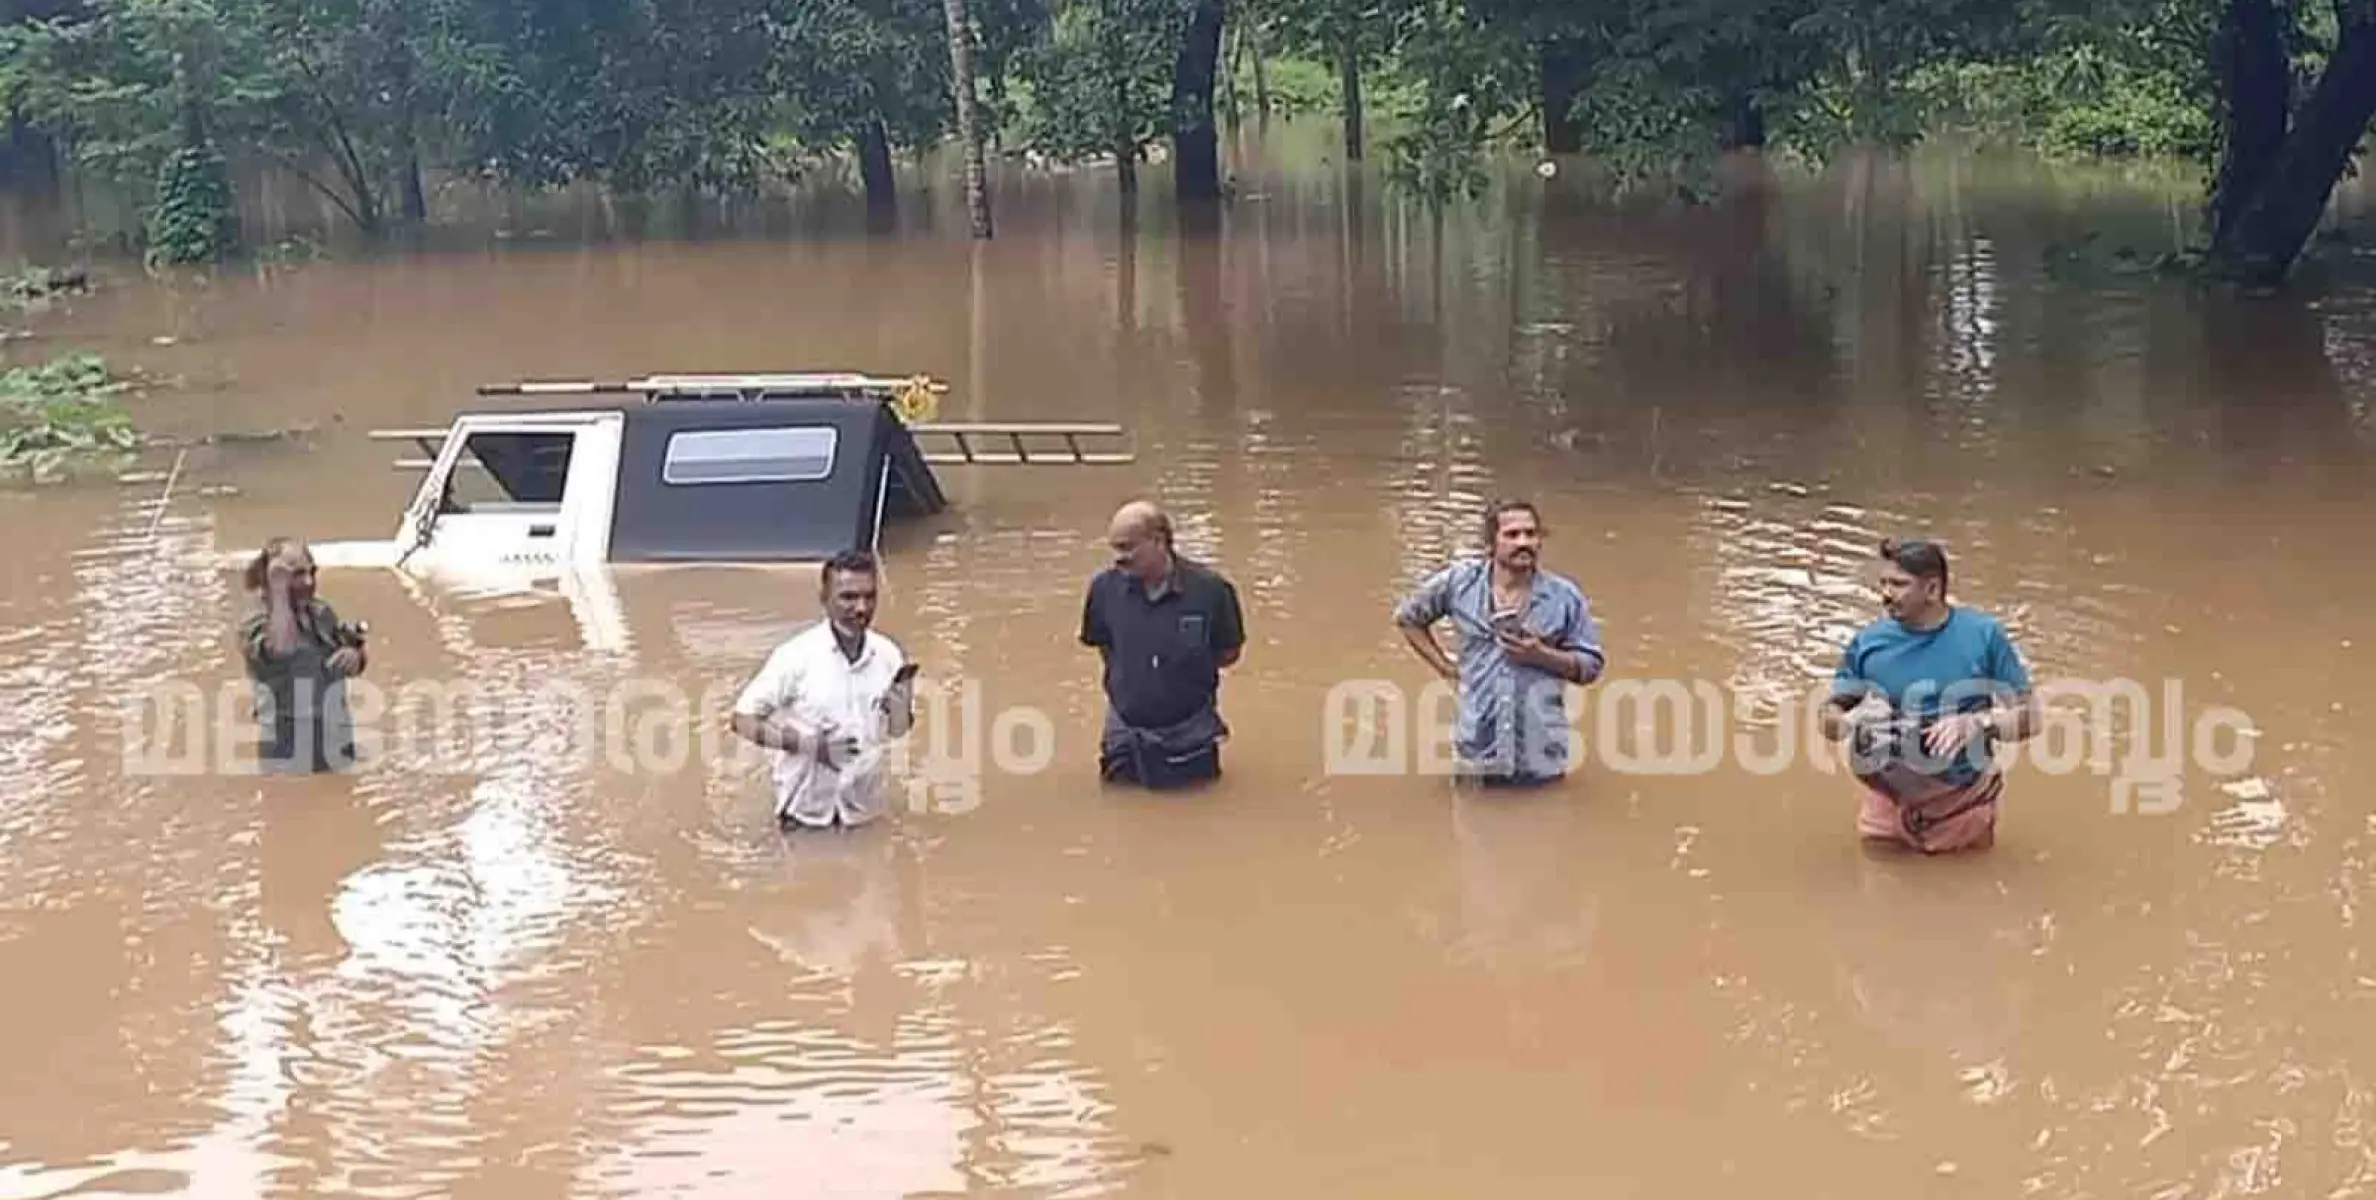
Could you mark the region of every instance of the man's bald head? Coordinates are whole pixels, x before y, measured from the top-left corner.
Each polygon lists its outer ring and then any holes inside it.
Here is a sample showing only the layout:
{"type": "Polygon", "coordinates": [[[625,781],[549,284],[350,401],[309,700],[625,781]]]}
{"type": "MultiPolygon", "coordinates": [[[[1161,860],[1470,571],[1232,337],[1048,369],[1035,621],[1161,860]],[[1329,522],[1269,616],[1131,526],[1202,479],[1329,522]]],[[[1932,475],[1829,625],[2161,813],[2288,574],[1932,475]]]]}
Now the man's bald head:
{"type": "Polygon", "coordinates": [[[1160,507],[1147,500],[1134,500],[1118,508],[1109,525],[1108,542],[1114,554],[1115,567],[1150,583],[1163,577],[1170,568],[1172,529],[1170,520],[1160,507]]]}
{"type": "Polygon", "coordinates": [[[1158,505],[1146,500],[1133,500],[1116,511],[1109,526],[1109,537],[1136,536],[1153,533],[1168,537],[1170,533],[1170,520],[1158,505]]]}

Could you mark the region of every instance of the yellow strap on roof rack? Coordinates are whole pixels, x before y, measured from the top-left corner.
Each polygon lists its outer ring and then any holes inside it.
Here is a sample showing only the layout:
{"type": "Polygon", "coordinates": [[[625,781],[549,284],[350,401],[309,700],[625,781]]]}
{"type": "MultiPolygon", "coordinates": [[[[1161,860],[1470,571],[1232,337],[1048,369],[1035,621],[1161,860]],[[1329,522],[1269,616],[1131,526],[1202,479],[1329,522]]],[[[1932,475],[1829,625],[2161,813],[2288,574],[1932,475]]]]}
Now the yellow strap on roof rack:
{"type": "Polygon", "coordinates": [[[917,375],[901,382],[894,391],[891,408],[903,424],[911,425],[932,420],[938,410],[938,394],[941,389],[929,376],[917,375]]]}

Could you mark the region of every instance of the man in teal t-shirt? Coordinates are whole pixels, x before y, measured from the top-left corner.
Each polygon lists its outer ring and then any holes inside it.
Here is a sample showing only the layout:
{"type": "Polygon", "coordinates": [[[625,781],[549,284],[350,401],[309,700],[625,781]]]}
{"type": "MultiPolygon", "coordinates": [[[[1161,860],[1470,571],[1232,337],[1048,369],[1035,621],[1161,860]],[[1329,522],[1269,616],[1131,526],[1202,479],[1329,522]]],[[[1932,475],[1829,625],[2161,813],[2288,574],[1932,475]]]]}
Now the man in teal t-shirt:
{"type": "Polygon", "coordinates": [[[1999,621],[1983,611],[1949,605],[1946,552],[1933,542],[1887,540],[1880,546],[1883,616],[1850,638],[1836,671],[1823,728],[1834,741],[1848,736],[1866,792],[1859,816],[1859,832],[1931,853],[1992,845],[2003,779],[1991,752],[1994,741],[2028,738],[2037,726],[2036,703],[2026,665],[1999,621]]]}

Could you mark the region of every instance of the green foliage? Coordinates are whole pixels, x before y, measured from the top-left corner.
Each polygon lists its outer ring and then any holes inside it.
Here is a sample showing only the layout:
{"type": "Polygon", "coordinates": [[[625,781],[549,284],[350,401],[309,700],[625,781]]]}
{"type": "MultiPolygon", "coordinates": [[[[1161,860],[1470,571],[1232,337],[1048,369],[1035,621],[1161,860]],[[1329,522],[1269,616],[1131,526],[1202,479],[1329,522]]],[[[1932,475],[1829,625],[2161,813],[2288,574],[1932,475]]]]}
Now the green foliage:
{"type": "Polygon", "coordinates": [[[1488,24],[1461,0],[1410,0],[1396,11],[1394,70],[1408,81],[1404,104],[1387,110],[1397,128],[1384,140],[1388,179],[1436,207],[1477,196],[1489,181],[1479,161],[1492,140],[1494,119],[1519,104],[1527,91],[1524,46],[1509,29],[1488,24]]]}
{"type": "Polygon", "coordinates": [[[37,367],[15,367],[0,371],[0,474],[28,473],[37,479],[49,477],[65,466],[85,458],[127,455],[141,444],[141,438],[115,396],[128,385],[112,377],[104,361],[95,355],[83,354],[57,359],[37,367]]]}
{"type": "MultiPolygon", "coordinates": [[[[1291,119],[1341,112],[1342,92],[1338,68],[1328,63],[1292,56],[1265,58],[1266,82],[1272,117],[1291,119]]],[[[1241,104],[1251,110],[1252,100],[1248,90],[1240,95],[1241,104]]],[[[1370,82],[1365,77],[1365,92],[1370,82]]]]}
{"type": "MultiPolygon", "coordinates": [[[[1492,121],[1540,115],[1541,91],[1531,75],[1544,46],[1560,45],[1586,66],[1570,117],[1584,134],[1586,154],[1622,191],[1660,186],[1693,198],[1711,189],[1716,156],[1753,112],[1773,146],[1818,164],[1848,145],[1908,148],[1934,130],[1960,127],[2067,156],[2205,156],[2214,130],[2207,69],[2208,35],[2217,0],[1597,0],[1549,6],[1510,0],[1459,0],[1415,7],[1400,25],[1390,67],[1419,82],[1414,132],[1403,142],[1402,174],[1424,190],[1453,196],[1474,185],[1475,175],[1456,160],[1483,150],[1492,121]],[[1445,65],[1478,54],[1500,59],[1498,66],[1445,65]],[[1501,86],[1476,89],[1467,80],[1497,78],[1501,86]]],[[[2320,43],[2316,29],[2303,27],[2304,57],[2320,43]]],[[[1310,0],[1316,13],[1345,0],[1310,0]]]]}
{"type": "Polygon", "coordinates": [[[1927,113],[1901,85],[1876,85],[1844,71],[1829,71],[1802,84],[1787,109],[1775,115],[1774,134],[1779,145],[1818,165],[1849,147],[1864,146],[1903,150],[1919,141],[1928,128],[1927,113]]]}
{"type": "Polygon", "coordinates": [[[146,233],[151,261],[173,264],[206,262],[228,254],[238,242],[238,224],[228,171],[220,154],[209,145],[186,147],[169,158],[159,175],[157,196],[147,216],[146,233]]]}
{"type": "Polygon", "coordinates": [[[1267,83],[1275,114],[1285,117],[1320,111],[1342,112],[1341,63],[1349,49],[1364,74],[1364,91],[1369,91],[1370,72],[1388,63],[1406,32],[1401,25],[1405,0],[1270,0],[1262,8],[1237,19],[1259,20],[1263,47],[1269,56],[1267,83]]]}
{"type": "Polygon", "coordinates": [[[1935,124],[1961,129],[1998,141],[2030,147],[2057,158],[2168,158],[2202,160],[2215,149],[2217,129],[2206,105],[2193,94],[2192,82],[2168,70],[2141,69],[2115,63],[2088,79],[2083,91],[2065,88],[2057,68],[2073,64],[2051,60],[2027,67],[1986,64],[1954,64],[1924,72],[1911,86],[1935,124]]]}
{"type": "Polygon", "coordinates": [[[2023,28],[2019,6],[1995,0],[1822,0],[1774,10],[1772,27],[1791,51],[1788,69],[1768,76],[1772,135],[1778,146],[1818,163],[1851,145],[1903,149],[1917,143],[1927,131],[1929,114],[1907,85],[1926,65],[1963,56],[1979,62],[2018,52],[2023,28]]]}
{"type": "Polygon", "coordinates": [[[263,87],[249,71],[249,57],[260,52],[209,0],[96,0],[80,14],[22,23],[0,33],[0,89],[30,120],[66,135],[81,165],[151,193],[142,213],[152,258],[175,262],[203,261],[217,256],[236,242],[237,219],[226,165],[208,132],[219,123],[241,124],[236,105],[263,87]]]}
{"type": "Polygon", "coordinates": [[[916,148],[929,146],[954,129],[954,106],[945,18],[940,0],[794,0],[784,6],[779,34],[776,91],[786,125],[806,144],[833,145],[853,136],[868,120],[882,120],[894,145],[916,148]]]}
{"type": "Polygon", "coordinates": [[[1831,62],[1824,33],[1802,0],[1663,0],[1633,4],[1575,32],[1589,65],[1587,86],[1573,114],[1586,132],[1587,151],[1611,168],[1622,188],[1670,178],[1703,186],[1734,115],[1750,104],[1786,112],[1808,82],[1820,76],[1831,62]]]}
{"type": "Polygon", "coordinates": [[[1715,110],[1720,100],[1705,87],[1661,87],[1654,66],[1636,59],[1606,63],[1593,85],[1584,91],[1573,114],[1587,132],[1586,148],[1597,164],[1606,169],[1619,192],[1632,192],[1657,183],[1670,183],[1687,195],[1703,195],[1710,189],[1718,150],[1715,110]]]}
{"type": "MultiPolygon", "coordinates": [[[[20,4],[0,30],[0,102],[62,138],[85,170],[117,178],[152,200],[144,222],[155,257],[179,261],[221,254],[232,230],[227,165],[265,159],[302,174],[366,230],[418,194],[424,168],[444,165],[524,188],[590,181],[627,193],[748,190],[843,153],[879,125],[894,146],[925,151],[952,133],[954,110],[942,0],[44,0],[35,11],[20,4]]],[[[1274,114],[1339,112],[1342,65],[1358,67],[1372,144],[1396,183],[1437,204],[1479,193],[1483,154],[1541,129],[1546,51],[1582,64],[1571,112],[1588,157],[1622,188],[1704,193],[1718,152],[1751,114],[1775,147],[1818,161],[1847,144],[1907,145],[1947,128],[2069,156],[2206,157],[2216,150],[2208,39],[2222,0],[1235,0],[1223,66],[1241,115],[1254,96],[1245,50],[1259,45],[1274,114]]],[[[1130,153],[1167,134],[1188,0],[970,0],[969,29],[989,135],[1061,162],[1130,153]]],[[[2306,82],[2336,38],[2330,5],[2285,4],[2294,56],[2306,82]]]]}
{"type": "Polygon", "coordinates": [[[65,136],[80,166],[117,181],[152,188],[167,162],[188,143],[185,124],[194,112],[204,118],[219,96],[253,90],[253,81],[229,76],[248,56],[206,0],[94,0],[86,8],[55,18],[23,22],[0,29],[0,96],[35,125],[65,136]]]}
{"type": "Polygon", "coordinates": [[[1018,143],[1062,162],[1076,162],[1119,151],[1134,154],[1169,130],[1173,65],[1188,10],[1176,0],[1075,0],[1057,11],[1050,37],[1020,55],[1017,65],[1030,86],[1030,102],[1017,119],[1018,143]]]}
{"type": "MultiPolygon", "coordinates": [[[[2028,56],[2002,62],[1949,61],[1928,65],[1910,78],[1908,92],[1929,123],[2064,158],[2167,158],[2204,163],[2216,152],[2217,132],[2208,55],[2214,9],[2206,0],[2150,0],[2127,8],[2098,9],[2093,20],[2045,21],[2028,56]]],[[[2316,53],[2314,39],[2304,38],[2298,54],[2316,53]]]]}
{"type": "Polygon", "coordinates": [[[1629,5],[1572,33],[1589,65],[1586,86],[1571,114],[1585,132],[1585,151],[1608,171],[1620,192],[1669,183],[1686,195],[1698,196],[1712,188],[1713,168],[1731,112],[1753,99],[1770,101],[1817,72],[1822,62],[1802,29],[1804,5],[1794,0],[1663,0],[1629,5]]]}
{"type": "Polygon", "coordinates": [[[981,104],[980,112],[986,138],[997,123],[1011,118],[1012,109],[1007,90],[1020,79],[1019,58],[1048,34],[1054,15],[1050,0],[967,0],[967,13],[974,37],[973,62],[981,104]]]}
{"type": "Polygon", "coordinates": [[[414,159],[410,111],[426,88],[405,31],[442,0],[91,0],[67,16],[18,24],[6,30],[0,85],[33,123],[65,137],[79,165],[153,195],[155,204],[179,204],[180,211],[148,214],[150,227],[175,231],[176,242],[156,249],[175,259],[216,239],[206,233],[222,215],[202,208],[219,200],[228,212],[229,190],[213,182],[220,160],[253,156],[283,163],[320,190],[364,228],[377,227],[393,167],[414,159]]]}
{"type": "MultiPolygon", "coordinates": [[[[80,15],[10,27],[0,83],[37,124],[66,135],[83,165],[169,197],[187,189],[161,178],[191,144],[184,129],[193,116],[226,157],[270,159],[301,175],[365,230],[376,229],[429,162],[461,162],[532,187],[594,177],[631,191],[652,187],[744,187],[772,166],[767,136],[783,123],[785,92],[814,97],[850,63],[838,46],[798,42],[801,23],[858,5],[777,4],[774,0],[531,0],[92,0],[80,15]]],[[[890,6],[921,17],[901,37],[940,36],[932,0],[890,6]]],[[[945,64],[945,56],[894,53],[883,45],[875,58],[945,64]]],[[[934,110],[938,96],[916,91],[908,112],[934,110]]]]}

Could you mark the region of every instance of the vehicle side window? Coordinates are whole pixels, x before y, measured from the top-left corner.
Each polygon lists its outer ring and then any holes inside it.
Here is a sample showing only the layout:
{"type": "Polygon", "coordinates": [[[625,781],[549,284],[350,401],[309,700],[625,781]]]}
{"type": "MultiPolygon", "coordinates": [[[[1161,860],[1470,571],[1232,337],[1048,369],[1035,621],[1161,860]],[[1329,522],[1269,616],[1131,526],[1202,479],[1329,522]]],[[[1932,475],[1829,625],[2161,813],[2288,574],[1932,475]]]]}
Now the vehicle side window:
{"type": "Polygon", "coordinates": [[[830,426],[801,426],[682,431],[671,435],[663,458],[662,482],[677,486],[732,483],[816,481],[832,476],[838,444],[838,430],[830,426]]]}

